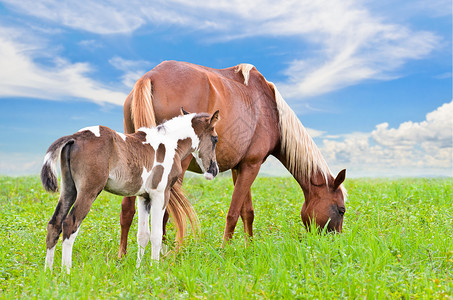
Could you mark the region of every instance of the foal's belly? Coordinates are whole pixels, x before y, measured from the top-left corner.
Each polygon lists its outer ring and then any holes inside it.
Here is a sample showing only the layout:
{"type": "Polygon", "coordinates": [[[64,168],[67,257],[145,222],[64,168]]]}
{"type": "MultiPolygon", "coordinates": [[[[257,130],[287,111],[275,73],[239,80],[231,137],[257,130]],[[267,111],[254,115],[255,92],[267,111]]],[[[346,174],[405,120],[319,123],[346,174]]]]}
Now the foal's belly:
{"type": "Polygon", "coordinates": [[[115,179],[109,178],[104,189],[105,190],[116,195],[123,196],[136,196],[139,191],[141,187],[141,182],[139,183],[129,183],[120,181],[115,179]]]}

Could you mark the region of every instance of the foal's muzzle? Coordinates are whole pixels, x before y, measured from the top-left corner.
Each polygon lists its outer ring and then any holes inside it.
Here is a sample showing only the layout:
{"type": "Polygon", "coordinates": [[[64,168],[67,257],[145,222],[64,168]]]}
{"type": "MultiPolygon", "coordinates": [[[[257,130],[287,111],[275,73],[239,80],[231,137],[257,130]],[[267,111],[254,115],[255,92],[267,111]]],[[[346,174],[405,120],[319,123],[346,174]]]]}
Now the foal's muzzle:
{"type": "Polygon", "coordinates": [[[219,170],[218,166],[216,162],[211,160],[210,165],[207,171],[207,172],[204,173],[204,177],[209,180],[211,180],[218,174],[219,170]]]}

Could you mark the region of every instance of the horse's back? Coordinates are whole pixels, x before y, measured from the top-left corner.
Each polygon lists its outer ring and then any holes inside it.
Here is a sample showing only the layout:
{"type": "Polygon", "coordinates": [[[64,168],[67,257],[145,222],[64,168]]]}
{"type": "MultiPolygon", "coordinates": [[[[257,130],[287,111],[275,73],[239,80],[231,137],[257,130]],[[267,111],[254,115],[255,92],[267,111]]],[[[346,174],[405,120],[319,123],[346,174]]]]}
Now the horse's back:
{"type": "MultiPolygon", "coordinates": [[[[272,91],[264,77],[256,69],[250,66],[245,72],[237,66],[221,69],[214,69],[185,62],[165,61],[160,64],[144,75],[140,80],[149,80],[151,84],[152,104],[157,124],[178,115],[181,107],[190,112],[213,112],[220,109],[221,120],[216,128],[220,138],[216,151],[220,168],[225,171],[235,166],[244,158],[251,147],[260,152],[259,156],[267,156],[278,142],[278,117],[272,91]]],[[[130,109],[132,98],[132,92],[125,104],[125,128],[131,122],[130,109]]]]}

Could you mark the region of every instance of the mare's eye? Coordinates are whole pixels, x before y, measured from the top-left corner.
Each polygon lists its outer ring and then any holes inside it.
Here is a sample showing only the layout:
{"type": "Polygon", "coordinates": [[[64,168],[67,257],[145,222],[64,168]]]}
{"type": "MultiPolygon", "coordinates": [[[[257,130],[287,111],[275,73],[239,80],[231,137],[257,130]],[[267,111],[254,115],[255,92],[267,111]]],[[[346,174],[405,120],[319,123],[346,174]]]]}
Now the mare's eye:
{"type": "Polygon", "coordinates": [[[340,216],[344,216],[346,210],[345,207],[338,207],[338,212],[340,216]]]}
{"type": "Polygon", "coordinates": [[[214,145],[218,142],[218,137],[216,136],[211,136],[212,142],[214,145]]]}

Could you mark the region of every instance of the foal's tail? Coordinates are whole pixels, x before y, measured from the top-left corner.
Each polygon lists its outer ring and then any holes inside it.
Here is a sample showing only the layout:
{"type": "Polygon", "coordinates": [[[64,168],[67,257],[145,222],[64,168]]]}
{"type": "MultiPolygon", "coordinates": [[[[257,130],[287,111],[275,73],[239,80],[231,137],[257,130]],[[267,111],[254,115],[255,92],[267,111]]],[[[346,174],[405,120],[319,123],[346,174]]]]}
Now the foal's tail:
{"type": "Polygon", "coordinates": [[[43,165],[41,171],[41,180],[42,184],[46,191],[51,192],[57,192],[58,190],[57,168],[56,164],[61,154],[61,150],[67,145],[74,144],[74,139],[72,139],[72,136],[66,136],[58,139],[49,147],[45,156],[43,165]]]}
{"type": "MultiPolygon", "coordinates": [[[[151,80],[149,77],[144,76],[137,81],[131,94],[132,96],[132,100],[130,104],[130,110],[125,110],[125,128],[134,128],[135,131],[142,127],[153,127],[157,126],[153,105],[153,88],[151,80]],[[132,120],[132,124],[127,124],[126,119],[132,120]]],[[[188,220],[191,225],[192,230],[195,235],[198,231],[199,225],[198,219],[195,211],[190,203],[184,195],[181,188],[182,182],[178,179],[171,190],[170,198],[167,208],[175,223],[177,231],[177,235],[176,239],[180,245],[183,240],[188,220]]]]}

